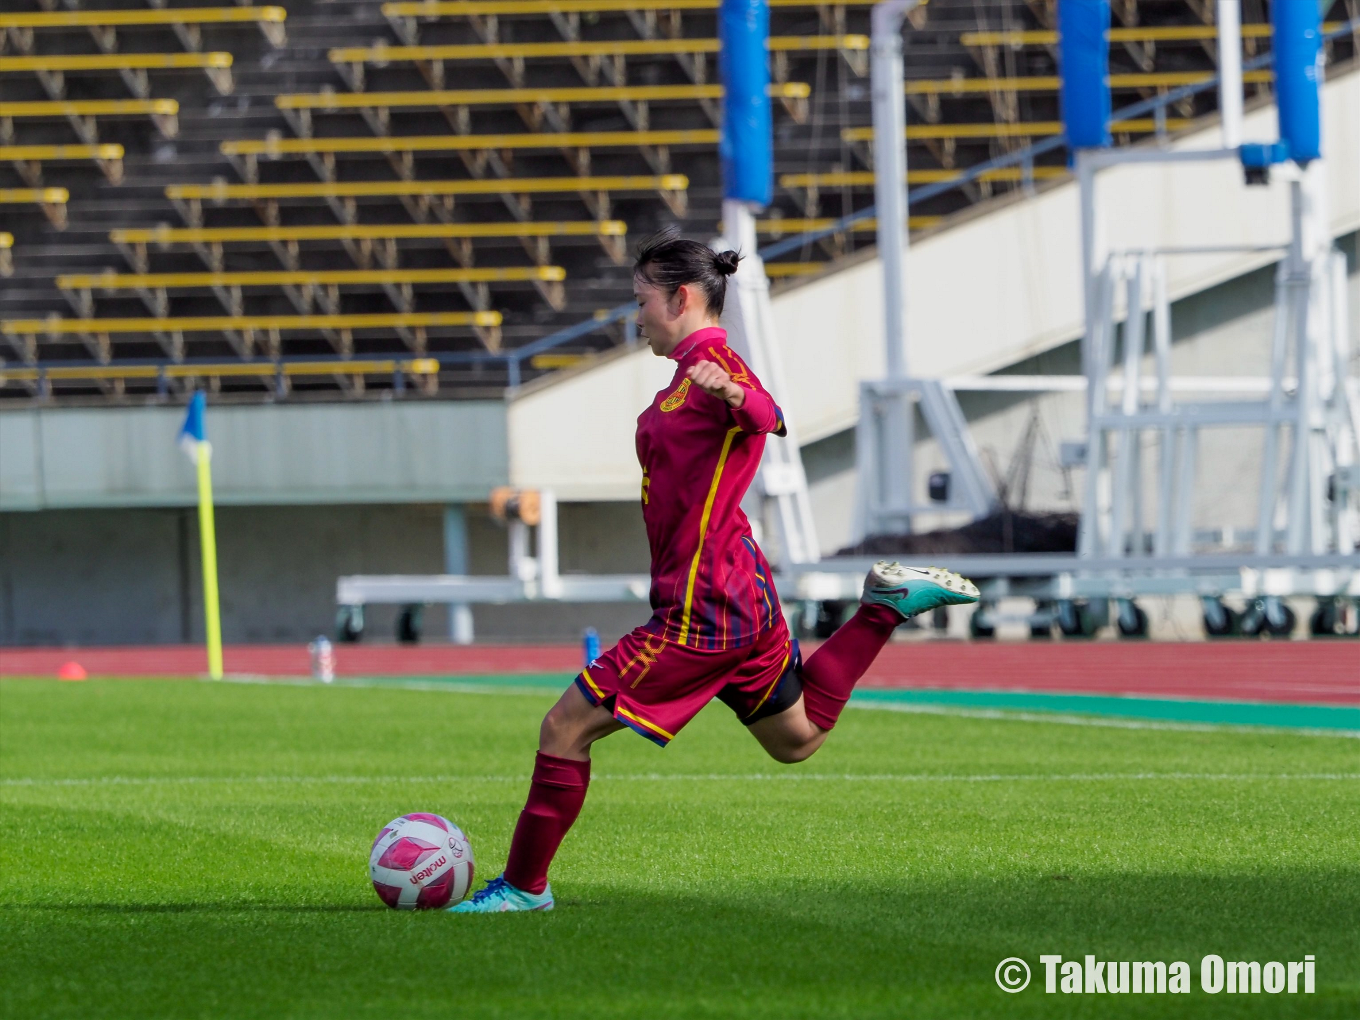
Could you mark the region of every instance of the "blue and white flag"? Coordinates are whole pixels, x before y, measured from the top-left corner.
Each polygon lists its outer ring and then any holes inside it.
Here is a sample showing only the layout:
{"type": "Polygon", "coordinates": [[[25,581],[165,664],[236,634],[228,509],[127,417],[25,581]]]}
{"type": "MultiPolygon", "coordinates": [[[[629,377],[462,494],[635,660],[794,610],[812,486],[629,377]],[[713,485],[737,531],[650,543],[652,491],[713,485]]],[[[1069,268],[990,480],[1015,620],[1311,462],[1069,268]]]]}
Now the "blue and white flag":
{"type": "Polygon", "coordinates": [[[200,448],[207,446],[205,419],[206,398],[202,391],[197,391],[191,398],[184,421],[178,436],[178,443],[190,460],[197,464],[200,448]]]}

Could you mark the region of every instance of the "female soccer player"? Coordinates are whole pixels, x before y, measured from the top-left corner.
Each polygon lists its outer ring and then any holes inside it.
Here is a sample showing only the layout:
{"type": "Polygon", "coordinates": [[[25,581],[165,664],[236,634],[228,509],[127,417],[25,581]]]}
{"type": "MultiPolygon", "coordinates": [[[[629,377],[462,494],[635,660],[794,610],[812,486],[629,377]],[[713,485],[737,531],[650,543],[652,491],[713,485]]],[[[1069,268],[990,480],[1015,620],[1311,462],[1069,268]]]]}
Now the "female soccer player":
{"type": "Polygon", "coordinates": [[[867,577],[858,612],[803,663],[786,626],[768,565],[739,506],[760,465],[766,434],[784,435],[783,413],[727,341],[719,322],[728,278],[741,258],[735,251],[716,252],[669,229],[643,242],[633,271],[639,331],[655,355],[676,361],[675,376],[637,420],[636,448],[642,471],[641,504],[652,556],[651,618],[583,670],[544,718],[528,800],[514,832],[505,871],[453,912],[488,912],[553,909],[547,869],[587,796],[592,743],[626,727],[663,746],[715,696],[730,706],[769,755],[783,764],[804,761],[823,744],[857,683],[901,621],[938,606],[976,602],[978,589],[955,573],[877,562],[867,577]]]}

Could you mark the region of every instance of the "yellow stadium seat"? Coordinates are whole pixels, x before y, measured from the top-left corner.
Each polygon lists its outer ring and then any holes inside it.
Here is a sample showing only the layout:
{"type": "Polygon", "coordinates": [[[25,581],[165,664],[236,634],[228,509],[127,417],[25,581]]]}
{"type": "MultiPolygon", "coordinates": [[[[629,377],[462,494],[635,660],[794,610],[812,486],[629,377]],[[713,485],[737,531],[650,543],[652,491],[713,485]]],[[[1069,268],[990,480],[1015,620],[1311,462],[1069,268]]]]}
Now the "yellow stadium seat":
{"type": "Polygon", "coordinates": [[[255,378],[266,380],[282,375],[291,378],[306,376],[348,376],[402,373],[416,377],[437,375],[441,367],[437,359],[425,357],[406,359],[350,358],[343,359],[205,363],[158,365],[129,365],[19,366],[6,369],[2,376],[17,381],[32,382],[42,378],[52,381],[90,381],[218,378],[255,378]]]}
{"type": "Polygon", "coordinates": [[[591,355],[582,353],[555,353],[536,354],[530,357],[530,365],[533,369],[544,370],[562,369],[576,367],[590,360],[591,355]]]}
{"type": "Polygon", "coordinates": [[[11,336],[39,336],[54,337],[75,334],[177,332],[216,332],[230,330],[269,330],[376,329],[479,326],[496,327],[502,324],[501,312],[493,311],[359,314],[355,315],[283,315],[69,319],[57,317],[38,319],[0,321],[0,333],[11,336]]]}
{"type": "Polygon", "coordinates": [[[232,200],[262,200],[288,198],[372,197],[379,196],[447,196],[511,193],[566,193],[578,191],[685,191],[688,187],[688,177],[677,174],[663,175],[616,176],[357,182],[333,182],[229,185],[224,183],[205,185],[173,185],[166,188],[167,198],[221,202],[232,200]]]}
{"type": "Polygon", "coordinates": [[[31,117],[151,115],[175,116],[180,106],[175,99],[121,99],[117,100],[82,100],[19,102],[0,102],[0,117],[26,118],[31,117]]]}
{"type": "Polygon", "coordinates": [[[622,237],[626,235],[626,223],[616,220],[599,221],[447,223],[352,224],[207,228],[181,228],[119,229],[110,232],[110,239],[116,243],[133,243],[167,245],[175,244],[366,239],[481,238],[563,237],[570,236],[606,237],[622,237]]]}
{"type": "MultiPolygon", "coordinates": [[[[666,10],[712,10],[719,7],[719,0],[443,0],[416,0],[416,2],[391,2],[383,4],[382,13],[389,18],[402,17],[431,18],[514,15],[518,14],[546,16],[556,13],[627,13],[631,11],[666,10]]],[[[871,6],[874,0],[767,0],[772,8],[871,6]]]]}
{"type": "Polygon", "coordinates": [[[124,99],[120,100],[86,100],[11,102],[0,101],[0,118],[49,118],[62,117],[83,119],[112,116],[149,115],[163,136],[172,137],[178,133],[178,101],[171,99],[124,99]]]}
{"type": "Polygon", "coordinates": [[[777,279],[809,275],[819,272],[827,265],[823,262],[797,262],[795,263],[765,263],[765,271],[768,278],[777,279]]]}
{"type": "MultiPolygon", "coordinates": [[[[1213,25],[1185,25],[1112,28],[1105,34],[1111,43],[1177,42],[1204,42],[1217,40],[1217,28],[1213,25]]],[[[965,46],[1004,46],[1017,47],[1037,45],[1053,46],[1058,43],[1058,32],[1050,30],[1030,30],[1026,31],[987,31],[962,33],[959,42],[965,46]]],[[[1241,25],[1241,34],[1244,39],[1270,38],[1272,30],[1271,25],[1263,23],[1241,25]]],[[[1340,22],[1328,22],[1321,27],[1325,33],[1340,28],[1340,22]]]]}
{"type": "Polygon", "coordinates": [[[103,30],[141,27],[255,23],[273,46],[280,47],[286,43],[285,23],[288,12],[281,6],[234,6],[210,8],[156,8],[125,10],[78,10],[8,13],[0,13],[0,31],[7,29],[24,30],[83,27],[103,30]]]}
{"type": "Polygon", "coordinates": [[[98,144],[93,145],[20,145],[0,146],[0,161],[13,162],[21,175],[32,187],[40,187],[42,178],[41,163],[48,161],[94,161],[114,185],[122,181],[124,149],[120,144],[98,144]]]}
{"type": "Polygon", "coordinates": [[[47,161],[107,159],[112,160],[121,160],[125,154],[121,144],[100,144],[98,145],[46,145],[0,146],[0,160],[15,161],[47,161]]]}
{"type": "Polygon", "coordinates": [[[7,232],[0,232],[0,276],[10,276],[13,272],[12,252],[13,244],[13,235],[7,232]]]}
{"type": "Polygon", "coordinates": [[[309,139],[290,139],[274,138],[259,140],[225,141],[219,146],[222,153],[229,156],[273,157],[327,153],[458,151],[690,145],[712,146],[718,144],[719,132],[715,129],[629,131],[516,133],[510,134],[356,137],[309,139]]]}
{"type": "Polygon", "coordinates": [[[216,90],[222,94],[229,94],[234,88],[231,72],[232,54],[228,52],[186,52],[182,53],[114,53],[79,55],[65,55],[57,54],[18,56],[0,56],[0,72],[41,71],[54,72],[113,71],[141,71],[175,69],[200,69],[204,71],[216,90]]]}
{"type": "Polygon", "coordinates": [[[66,204],[69,199],[69,191],[64,188],[31,188],[29,189],[0,189],[0,204],[37,204],[57,229],[65,229],[68,223],[66,204]]]}
{"type": "Polygon", "coordinates": [[[132,274],[105,273],[97,274],[69,274],[56,276],[56,287],[65,290],[116,290],[206,288],[222,286],[252,287],[464,283],[491,282],[559,282],[565,279],[565,270],[558,266],[533,266],[529,267],[483,267],[448,269],[346,270],[291,270],[247,272],[132,274]]]}
{"type": "MultiPolygon", "coordinates": [[[[757,232],[765,235],[780,236],[827,229],[839,222],[834,218],[781,218],[756,220],[757,232]]],[[[910,229],[926,229],[938,225],[944,218],[939,216],[911,216],[908,221],[910,229]]],[[[873,232],[877,230],[877,221],[872,217],[855,222],[845,229],[856,233],[873,232]]]]}
{"type": "Polygon", "coordinates": [[[283,23],[287,16],[287,10],[280,6],[236,7],[213,8],[158,8],[135,10],[81,10],[46,12],[0,13],[0,29],[22,28],[115,27],[256,22],[283,23]]]}
{"type": "MultiPolygon", "coordinates": [[[[359,63],[378,64],[419,61],[638,56],[720,52],[720,40],[713,38],[606,40],[580,40],[556,42],[503,43],[427,46],[384,46],[337,48],[329,51],[328,58],[334,63],[359,63]]],[[[864,35],[771,36],[767,47],[773,52],[833,50],[868,51],[869,39],[864,35]]]]}
{"type": "MultiPolygon", "coordinates": [[[[472,223],[339,224],[317,225],[204,228],[184,228],[118,229],[110,233],[110,240],[117,244],[169,246],[175,244],[216,245],[247,242],[282,243],[309,241],[353,241],[432,239],[485,239],[496,238],[543,239],[570,237],[595,237],[613,261],[620,265],[626,258],[626,223],[616,220],[594,221],[528,222],[507,221],[472,223]]],[[[536,261],[547,261],[549,255],[546,246],[536,252],[536,261]]],[[[143,264],[138,258],[133,264],[143,264]]]]}
{"type": "MultiPolygon", "coordinates": [[[[416,108],[446,106],[513,105],[525,103],[554,103],[688,101],[722,98],[723,88],[718,84],[697,85],[566,87],[440,90],[385,92],[290,94],[277,96],[274,104],[282,110],[334,111],[373,108],[416,108]]],[[[806,82],[771,83],[768,90],[771,98],[790,99],[807,99],[812,91],[806,82]]]]}
{"type": "Polygon", "coordinates": [[[64,188],[42,188],[40,189],[0,189],[0,204],[65,204],[69,199],[69,190],[64,188]]]}
{"type": "Polygon", "coordinates": [[[318,198],[353,203],[355,199],[367,197],[443,197],[446,203],[458,196],[479,195],[516,195],[581,193],[593,215],[607,217],[611,192],[657,192],[677,216],[686,215],[688,178],[678,174],[545,178],[510,178],[410,181],[323,182],[290,184],[182,185],[167,187],[166,194],[172,201],[191,204],[183,213],[190,222],[201,222],[201,203],[207,201],[220,204],[233,200],[267,201],[318,198]]]}
{"type": "MultiPolygon", "coordinates": [[[[1036,92],[1054,92],[1060,88],[1060,79],[1056,76],[1032,76],[1001,78],[961,78],[911,81],[906,84],[907,95],[961,95],[1011,91],[1036,92]]],[[[1110,75],[1107,80],[1113,89],[1172,88],[1206,82],[1214,76],[1212,72],[1154,72],[1110,75]]],[[[1273,81],[1273,73],[1267,70],[1244,72],[1244,82],[1261,83],[1273,81]]]]}
{"type": "Polygon", "coordinates": [[[232,54],[225,52],[188,53],[122,53],[75,55],[52,54],[36,56],[0,57],[0,71],[8,72],[45,70],[56,71],[211,68],[218,69],[229,69],[233,62],[232,54]]]}
{"type": "MultiPolygon", "coordinates": [[[[356,90],[351,93],[328,92],[278,96],[275,103],[300,137],[312,136],[312,113],[360,110],[372,121],[371,110],[385,123],[390,110],[441,107],[547,105],[579,103],[616,103],[627,107],[631,123],[646,122],[645,105],[652,102],[685,102],[709,104],[723,96],[722,86],[716,83],[681,85],[617,85],[537,88],[455,89],[434,88],[421,91],[365,92],[361,65],[337,65],[356,90]]],[[[798,123],[806,120],[811,89],[806,82],[774,82],[767,86],[767,95],[780,101],[798,123]]],[[[378,133],[386,134],[386,128],[376,127],[378,133]]]]}
{"type": "Polygon", "coordinates": [[[395,136],[285,139],[277,136],[255,140],[231,140],[220,143],[220,151],[231,160],[247,183],[259,183],[258,160],[319,154],[455,152],[574,149],[635,147],[646,150],[676,146],[717,146],[720,133],[715,129],[559,132],[532,132],[486,135],[463,135],[395,136]]]}
{"type": "MultiPolygon", "coordinates": [[[[1063,134],[1063,126],[1060,121],[1006,124],[942,124],[908,125],[906,131],[907,139],[987,139],[999,137],[1039,137],[1063,134]]],[[[1115,133],[1154,133],[1159,130],[1156,121],[1150,118],[1113,121],[1110,129],[1115,133]]],[[[873,127],[845,128],[840,134],[846,142],[869,141],[873,138],[873,127]]],[[[1190,119],[1168,118],[1163,126],[1167,130],[1178,130],[1193,123],[1190,119]]]]}
{"type": "MultiPolygon", "coordinates": [[[[779,181],[780,187],[791,188],[874,187],[876,177],[872,171],[851,171],[845,172],[805,173],[780,175],[779,181]]],[[[907,179],[909,184],[942,183],[959,179],[965,170],[941,169],[908,170],[907,179]]],[[[1020,167],[1009,167],[985,171],[976,180],[990,182],[1019,182],[1024,180],[1024,173],[1020,167]]],[[[1069,172],[1065,167],[1033,167],[1031,177],[1036,180],[1060,179],[1067,176],[1069,172]]]]}

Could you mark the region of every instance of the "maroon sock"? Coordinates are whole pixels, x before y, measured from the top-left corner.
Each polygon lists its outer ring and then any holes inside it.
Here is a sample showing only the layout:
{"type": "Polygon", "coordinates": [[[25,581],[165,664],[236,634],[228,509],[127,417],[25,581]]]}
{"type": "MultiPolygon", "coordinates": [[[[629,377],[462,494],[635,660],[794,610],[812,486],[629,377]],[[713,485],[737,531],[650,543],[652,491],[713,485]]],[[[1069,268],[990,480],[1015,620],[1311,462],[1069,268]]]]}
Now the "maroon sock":
{"type": "Polygon", "coordinates": [[[548,868],[563,839],[579,814],[585,799],[589,783],[591,763],[548,755],[540,751],[537,755],[527,802],[519,818],[512,840],[504,875],[510,884],[523,891],[538,894],[546,888],[548,868]]]}
{"type": "Polygon", "coordinates": [[[802,664],[801,673],[805,711],[808,719],[826,731],[833,728],[855,685],[867,670],[903,619],[896,611],[885,605],[864,605],[802,664]]]}

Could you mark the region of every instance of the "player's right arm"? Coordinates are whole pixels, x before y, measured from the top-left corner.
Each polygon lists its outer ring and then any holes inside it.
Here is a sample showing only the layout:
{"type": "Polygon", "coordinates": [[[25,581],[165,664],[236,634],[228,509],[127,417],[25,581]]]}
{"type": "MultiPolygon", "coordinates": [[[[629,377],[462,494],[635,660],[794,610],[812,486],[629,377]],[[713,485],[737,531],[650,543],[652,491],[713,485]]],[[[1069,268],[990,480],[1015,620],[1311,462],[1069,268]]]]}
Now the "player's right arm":
{"type": "Polygon", "coordinates": [[[722,364],[711,361],[702,361],[688,368],[687,376],[695,386],[726,403],[731,409],[734,421],[743,431],[756,434],[771,433],[778,435],[785,434],[783,414],[770,396],[752,375],[749,370],[729,349],[725,349],[727,355],[722,364]],[[733,368],[737,369],[736,375],[731,374],[733,368]]]}

